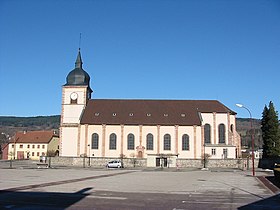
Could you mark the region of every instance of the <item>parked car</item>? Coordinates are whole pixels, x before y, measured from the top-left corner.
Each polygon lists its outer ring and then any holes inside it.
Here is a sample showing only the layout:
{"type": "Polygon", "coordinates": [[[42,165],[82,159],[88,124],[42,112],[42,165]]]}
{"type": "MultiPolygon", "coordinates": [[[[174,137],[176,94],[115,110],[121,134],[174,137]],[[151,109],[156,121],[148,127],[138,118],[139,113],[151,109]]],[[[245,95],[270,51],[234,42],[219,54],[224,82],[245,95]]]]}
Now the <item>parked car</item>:
{"type": "Polygon", "coordinates": [[[117,160],[112,160],[114,161],[109,161],[106,166],[108,168],[123,168],[123,163],[121,161],[117,160]]]}

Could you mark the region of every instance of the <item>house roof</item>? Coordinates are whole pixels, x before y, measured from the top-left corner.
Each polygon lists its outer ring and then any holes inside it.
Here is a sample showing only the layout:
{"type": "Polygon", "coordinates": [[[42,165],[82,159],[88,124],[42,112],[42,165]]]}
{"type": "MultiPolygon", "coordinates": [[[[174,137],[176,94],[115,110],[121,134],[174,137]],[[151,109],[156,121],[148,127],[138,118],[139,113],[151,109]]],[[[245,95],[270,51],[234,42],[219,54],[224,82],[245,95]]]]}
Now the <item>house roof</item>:
{"type": "Polygon", "coordinates": [[[10,143],[14,143],[12,142],[16,141],[16,143],[35,143],[33,144],[40,143],[46,143],[46,144],[50,142],[53,137],[58,137],[58,135],[53,133],[55,132],[53,131],[26,131],[24,132],[16,132],[15,136],[10,141],[10,143]]]}
{"type": "Polygon", "coordinates": [[[231,110],[217,100],[139,100],[105,99],[93,99],[88,101],[88,103],[81,117],[81,124],[106,124],[117,125],[121,124],[128,125],[201,125],[201,121],[199,113],[224,113],[237,114],[231,110]]]}

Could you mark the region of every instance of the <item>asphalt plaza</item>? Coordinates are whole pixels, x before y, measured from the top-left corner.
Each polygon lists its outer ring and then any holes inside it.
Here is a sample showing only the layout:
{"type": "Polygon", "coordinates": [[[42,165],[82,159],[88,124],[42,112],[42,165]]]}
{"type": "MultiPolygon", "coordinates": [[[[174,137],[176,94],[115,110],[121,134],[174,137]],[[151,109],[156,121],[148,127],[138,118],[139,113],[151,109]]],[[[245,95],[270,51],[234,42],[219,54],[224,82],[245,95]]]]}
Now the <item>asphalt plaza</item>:
{"type": "MultiPolygon", "coordinates": [[[[256,177],[252,177],[250,171],[242,171],[230,169],[226,170],[218,169],[214,170],[204,171],[197,169],[166,169],[162,170],[154,169],[107,169],[85,168],[56,168],[42,169],[22,167],[10,169],[5,167],[0,167],[0,209],[171,209],[169,210],[181,209],[280,209],[280,200],[279,196],[270,190],[256,177]]],[[[270,176],[265,172],[257,171],[257,176],[270,176]]]]}

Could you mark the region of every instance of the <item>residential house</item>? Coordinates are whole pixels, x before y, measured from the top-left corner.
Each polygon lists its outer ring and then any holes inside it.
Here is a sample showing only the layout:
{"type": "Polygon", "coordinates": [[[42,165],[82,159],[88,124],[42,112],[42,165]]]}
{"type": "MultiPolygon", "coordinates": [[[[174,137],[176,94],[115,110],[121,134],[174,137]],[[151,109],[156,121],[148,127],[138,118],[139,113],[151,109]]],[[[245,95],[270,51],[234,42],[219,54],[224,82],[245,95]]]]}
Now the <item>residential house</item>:
{"type": "Polygon", "coordinates": [[[24,159],[39,160],[41,155],[42,156],[47,156],[49,152],[53,154],[51,155],[58,155],[59,153],[59,135],[54,131],[24,131],[22,132],[17,132],[14,137],[12,137],[9,143],[8,150],[8,159],[24,159]]]}

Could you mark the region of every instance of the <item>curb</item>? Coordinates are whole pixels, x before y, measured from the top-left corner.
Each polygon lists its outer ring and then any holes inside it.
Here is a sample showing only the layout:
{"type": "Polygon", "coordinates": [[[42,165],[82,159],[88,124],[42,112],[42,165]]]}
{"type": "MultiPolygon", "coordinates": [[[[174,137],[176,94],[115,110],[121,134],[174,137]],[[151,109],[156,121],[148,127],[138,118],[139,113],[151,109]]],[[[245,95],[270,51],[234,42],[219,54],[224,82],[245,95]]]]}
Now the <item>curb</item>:
{"type": "Polygon", "coordinates": [[[280,191],[280,189],[270,181],[268,180],[266,176],[260,176],[256,177],[260,182],[274,194],[278,194],[280,191]]]}

